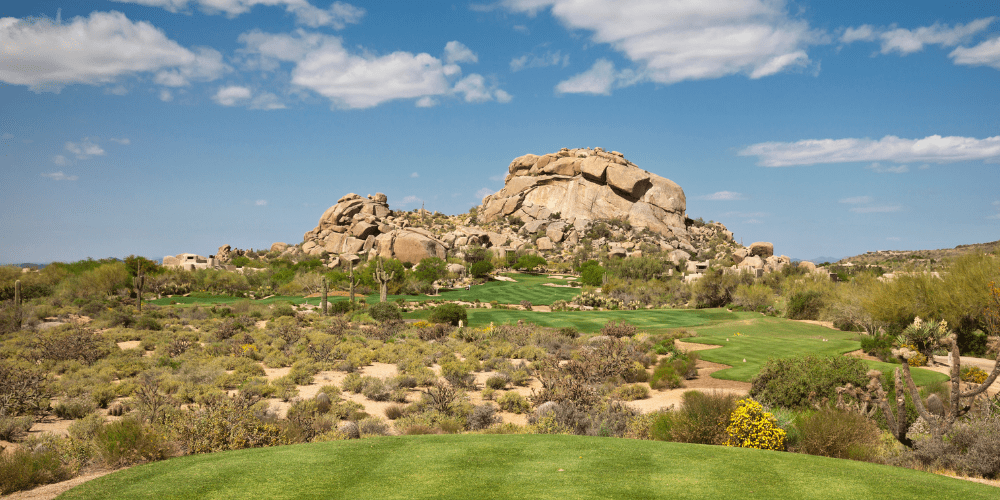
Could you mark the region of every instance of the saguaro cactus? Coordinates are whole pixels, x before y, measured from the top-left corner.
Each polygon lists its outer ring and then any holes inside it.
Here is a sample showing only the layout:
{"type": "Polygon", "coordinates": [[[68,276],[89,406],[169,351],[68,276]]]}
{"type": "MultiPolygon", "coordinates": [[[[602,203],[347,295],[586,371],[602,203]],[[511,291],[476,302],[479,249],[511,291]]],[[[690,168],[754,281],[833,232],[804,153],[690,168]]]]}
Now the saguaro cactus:
{"type": "Polygon", "coordinates": [[[355,279],[353,263],[350,263],[350,273],[349,278],[350,282],[349,289],[349,302],[353,305],[355,298],[355,279]]]}
{"type": "Polygon", "coordinates": [[[133,284],[136,291],[138,302],[138,311],[140,315],[142,312],[142,301],[145,281],[145,277],[141,269],[141,261],[137,266],[137,275],[133,279],[133,284]]]}
{"type": "Polygon", "coordinates": [[[386,273],[382,260],[380,257],[376,264],[376,269],[373,276],[380,286],[380,302],[386,302],[387,298],[387,283],[392,280],[395,274],[395,272],[386,273]]]}
{"type": "Polygon", "coordinates": [[[22,322],[22,305],[21,284],[21,280],[16,280],[14,287],[14,299],[15,311],[17,328],[20,329],[22,322]]]}
{"type": "Polygon", "coordinates": [[[327,279],[324,275],[322,285],[322,293],[321,314],[326,317],[328,313],[328,284],[327,279]]]}

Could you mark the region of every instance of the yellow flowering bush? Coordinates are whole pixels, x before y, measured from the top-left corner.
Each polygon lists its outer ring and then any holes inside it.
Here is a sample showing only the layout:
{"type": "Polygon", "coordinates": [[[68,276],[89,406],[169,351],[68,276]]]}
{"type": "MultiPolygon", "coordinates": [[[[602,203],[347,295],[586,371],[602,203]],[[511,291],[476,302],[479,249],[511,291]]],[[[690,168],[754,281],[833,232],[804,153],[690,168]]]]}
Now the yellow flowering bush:
{"type": "Polygon", "coordinates": [[[988,377],[988,373],[984,370],[976,366],[970,366],[968,367],[963,367],[961,371],[960,377],[962,381],[975,384],[983,384],[988,377]]]}
{"type": "Polygon", "coordinates": [[[914,355],[907,359],[907,363],[912,367],[926,366],[928,361],[927,357],[923,354],[918,351],[917,347],[911,344],[905,344],[901,347],[909,349],[915,352],[914,355]]]}
{"type": "Polygon", "coordinates": [[[751,448],[784,451],[786,432],[777,425],[776,420],[771,413],[765,412],[761,404],[755,400],[747,398],[739,401],[737,407],[730,416],[730,422],[726,430],[728,437],[725,444],[727,446],[751,448]]]}

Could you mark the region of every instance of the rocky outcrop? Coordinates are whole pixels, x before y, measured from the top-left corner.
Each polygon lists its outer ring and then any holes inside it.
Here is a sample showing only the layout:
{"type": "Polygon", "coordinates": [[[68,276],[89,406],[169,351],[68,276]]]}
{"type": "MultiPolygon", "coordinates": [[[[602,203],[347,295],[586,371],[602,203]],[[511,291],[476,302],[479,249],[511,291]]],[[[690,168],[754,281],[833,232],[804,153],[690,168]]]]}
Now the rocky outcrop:
{"type": "Polygon", "coordinates": [[[410,227],[406,218],[396,214],[389,209],[387,197],[381,193],[366,197],[351,193],[339,199],[337,203],[324,212],[315,228],[304,235],[301,250],[308,255],[334,254],[343,256],[344,261],[357,261],[357,254],[372,253],[382,257],[396,259],[406,262],[417,263],[424,258],[431,257],[445,258],[447,247],[428,230],[410,227]]]}
{"type": "MultiPolygon", "coordinates": [[[[677,236],[684,231],[686,201],[682,188],[672,181],[639,168],[617,152],[607,152],[599,148],[563,149],[558,152],[539,156],[530,154],[515,158],[509,166],[504,188],[498,192],[485,198],[478,212],[480,222],[488,222],[510,216],[517,217],[529,224],[535,221],[545,221],[555,214],[568,224],[580,228],[593,221],[615,219],[626,221],[636,228],[649,230],[664,236],[677,236]]],[[[528,231],[543,229],[531,227],[528,231]]],[[[545,235],[554,241],[553,236],[545,235]]]]}

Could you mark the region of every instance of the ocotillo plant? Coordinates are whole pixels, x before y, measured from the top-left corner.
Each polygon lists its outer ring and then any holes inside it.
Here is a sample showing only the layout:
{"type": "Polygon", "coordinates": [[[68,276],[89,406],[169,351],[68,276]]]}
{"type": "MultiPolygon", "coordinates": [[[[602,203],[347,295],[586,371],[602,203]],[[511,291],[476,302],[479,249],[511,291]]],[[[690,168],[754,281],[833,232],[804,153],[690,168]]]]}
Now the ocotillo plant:
{"type": "Polygon", "coordinates": [[[14,289],[14,297],[15,313],[16,317],[15,321],[18,329],[20,329],[22,321],[22,306],[21,285],[21,281],[16,279],[14,289]]]}
{"type": "Polygon", "coordinates": [[[321,311],[323,316],[326,316],[328,312],[328,286],[327,279],[324,275],[322,285],[322,298],[321,311]]]}
{"type": "Polygon", "coordinates": [[[391,272],[387,274],[384,268],[383,262],[381,258],[379,258],[376,265],[376,269],[373,276],[380,286],[380,302],[386,302],[387,298],[387,283],[394,278],[395,271],[391,272]]]}
{"type": "Polygon", "coordinates": [[[136,291],[138,302],[138,311],[140,315],[142,312],[142,302],[145,279],[144,274],[142,274],[141,265],[141,261],[137,266],[137,276],[133,278],[134,287],[136,291]]]}

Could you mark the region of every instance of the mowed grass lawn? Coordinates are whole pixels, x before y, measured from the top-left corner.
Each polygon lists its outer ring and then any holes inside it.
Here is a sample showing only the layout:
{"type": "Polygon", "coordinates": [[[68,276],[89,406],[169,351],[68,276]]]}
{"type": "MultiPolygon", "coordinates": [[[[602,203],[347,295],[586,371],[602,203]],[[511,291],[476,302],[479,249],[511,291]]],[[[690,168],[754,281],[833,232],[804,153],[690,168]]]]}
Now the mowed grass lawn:
{"type": "Polygon", "coordinates": [[[901,468],[798,454],[691,444],[560,435],[440,435],[388,437],[254,449],[182,457],[132,468],[92,480],[61,495],[60,499],[556,499],[847,499],[869,500],[890,499],[997,499],[996,487],[901,468]]]}
{"type": "MultiPolygon", "coordinates": [[[[738,320],[694,328],[697,336],[683,340],[690,342],[722,346],[722,348],[700,351],[700,359],[732,366],[731,368],[715,372],[711,375],[716,378],[748,382],[770,358],[780,358],[809,355],[825,356],[842,354],[860,349],[860,342],[854,340],[858,334],[854,332],[845,332],[821,326],[772,317],[765,317],[755,313],[733,313],[739,316],[738,320]]],[[[922,369],[913,369],[914,383],[922,386],[936,381],[948,379],[945,375],[922,369]]],[[[891,370],[898,366],[889,363],[865,361],[870,367],[883,371],[891,370]]]]}

